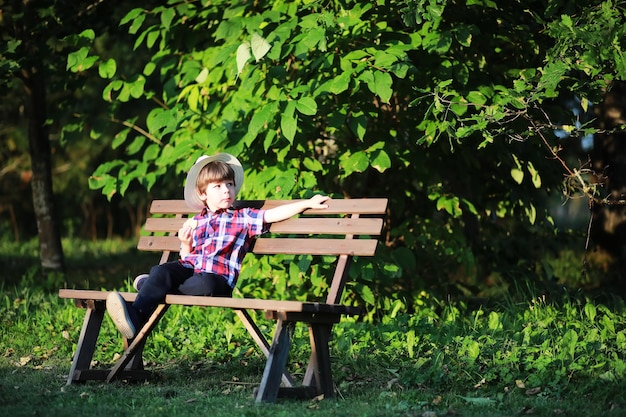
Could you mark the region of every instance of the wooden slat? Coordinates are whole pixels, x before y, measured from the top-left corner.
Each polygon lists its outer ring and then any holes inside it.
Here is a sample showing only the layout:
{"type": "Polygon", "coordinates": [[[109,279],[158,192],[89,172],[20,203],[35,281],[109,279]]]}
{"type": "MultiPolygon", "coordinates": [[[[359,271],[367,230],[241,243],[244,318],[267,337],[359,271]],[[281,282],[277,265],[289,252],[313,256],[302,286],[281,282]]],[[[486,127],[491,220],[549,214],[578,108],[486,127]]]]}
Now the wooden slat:
{"type": "MultiPolygon", "coordinates": [[[[342,214],[384,214],[387,206],[387,199],[383,198],[357,198],[355,199],[332,199],[328,201],[329,208],[325,209],[307,210],[304,214],[313,214],[318,213],[327,215],[342,214]]],[[[150,212],[153,214],[196,214],[196,211],[188,207],[183,200],[154,200],[151,205],[150,212]]],[[[302,200],[242,200],[235,203],[235,207],[245,207],[247,206],[267,209],[299,201],[302,200]]]]}
{"type": "Polygon", "coordinates": [[[140,236],[137,247],[139,250],[152,251],[174,251],[178,252],[180,249],[180,241],[177,236],[140,236]]]}
{"type": "MultiPolygon", "coordinates": [[[[306,302],[282,300],[272,300],[241,298],[198,296],[180,295],[168,294],[165,300],[166,304],[171,304],[191,306],[220,307],[238,309],[245,309],[302,313],[337,314],[347,314],[351,315],[360,313],[360,308],[338,304],[330,304],[314,302],[306,302]]],[[[61,289],[59,293],[60,298],[84,300],[105,300],[110,292],[95,290],[83,290],[61,289]]],[[[126,301],[131,302],[135,300],[137,293],[123,292],[121,294],[126,301]]]]}
{"type": "Polygon", "coordinates": [[[311,234],[360,235],[379,235],[384,221],[380,218],[305,218],[294,218],[271,224],[270,233],[295,234],[311,234]]]}
{"type": "Polygon", "coordinates": [[[324,239],[302,238],[261,238],[256,241],[253,251],[256,254],[299,254],[322,255],[342,255],[342,254],[354,256],[374,256],[377,245],[377,240],[369,239],[324,239]]]}
{"type": "MultiPolygon", "coordinates": [[[[315,218],[306,217],[302,218],[294,218],[271,224],[270,233],[293,234],[301,234],[356,235],[379,235],[382,228],[383,220],[379,218],[315,218]]],[[[186,220],[183,218],[147,218],[144,229],[149,232],[177,232],[186,220]]]]}
{"type": "Polygon", "coordinates": [[[187,214],[191,213],[196,214],[197,210],[192,209],[188,206],[184,200],[153,200],[150,207],[150,213],[155,214],[187,214]]]}
{"type": "Polygon", "coordinates": [[[167,217],[157,218],[151,217],[153,218],[147,218],[144,226],[144,230],[150,232],[171,232],[169,233],[177,232],[182,226],[187,219],[188,218],[175,218],[167,217]]]}
{"type": "MultiPolygon", "coordinates": [[[[256,254],[297,254],[330,255],[374,256],[377,245],[377,240],[369,239],[328,239],[306,238],[261,238],[257,239],[252,252],[256,254]]],[[[180,248],[180,240],[175,236],[141,236],[137,246],[138,250],[153,251],[178,251],[180,248]]]]}

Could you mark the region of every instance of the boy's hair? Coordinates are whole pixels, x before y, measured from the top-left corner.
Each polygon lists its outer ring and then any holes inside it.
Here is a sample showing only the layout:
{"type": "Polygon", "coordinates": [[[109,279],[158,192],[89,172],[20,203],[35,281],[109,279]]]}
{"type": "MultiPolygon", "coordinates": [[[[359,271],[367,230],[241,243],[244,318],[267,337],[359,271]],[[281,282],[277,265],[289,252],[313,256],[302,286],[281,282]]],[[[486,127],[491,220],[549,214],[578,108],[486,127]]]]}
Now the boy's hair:
{"type": "Polygon", "coordinates": [[[224,181],[229,180],[235,183],[235,174],[233,168],[227,163],[219,161],[212,161],[202,168],[198,175],[196,182],[196,186],[197,190],[204,191],[209,183],[224,181]]]}

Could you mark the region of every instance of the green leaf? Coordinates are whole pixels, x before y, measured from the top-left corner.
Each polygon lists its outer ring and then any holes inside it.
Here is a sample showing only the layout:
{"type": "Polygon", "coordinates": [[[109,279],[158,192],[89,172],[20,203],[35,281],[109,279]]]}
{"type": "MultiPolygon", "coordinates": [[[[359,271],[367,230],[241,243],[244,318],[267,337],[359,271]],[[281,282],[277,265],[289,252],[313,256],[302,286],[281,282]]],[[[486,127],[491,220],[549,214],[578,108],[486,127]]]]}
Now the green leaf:
{"type": "Polygon", "coordinates": [[[445,210],[447,213],[456,218],[460,216],[462,213],[460,206],[460,201],[458,197],[450,197],[443,195],[438,198],[436,205],[437,210],[445,210]]]}
{"type": "Polygon", "coordinates": [[[382,50],[375,50],[373,55],[374,61],[374,66],[377,68],[382,68],[386,69],[391,67],[398,60],[397,56],[386,52],[382,50]]]}
{"type": "Polygon", "coordinates": [[[156,41],[161,33],[159,30],[150,30],[147,35],[146,38],[146,45],[148,48],[152,48],[156,42],[156,41]]]}
{"type": "Polygon", "coordinates": [[[287,105],[281,117],[281,130],[284,137],[287,138],[290,143],[293,143],[295,136],[297,128],[297,119],[294,115],[294,111],[296,105],[294,101],[290,101],[287,105]]]}
{"type": "Polygon", "coordinates": [[[86,70],[92,67],[98,59],[98,56],[88,56],[90,47],[85,46],[78,50],[79,51],[72,52],[68,54],[67,65],[66,69],[68,69],[74,72],[81,72],[86,70]]]}
{"type": "Polygon", "coordinates": [[[145,14],[139,14],[133,19],[128,31],[131,34],[136,34],[145,20],[146,16],[145,14]]]}
{"type": "Polygon", "coordinates": [[[458,116],[462,116],[467,112],[468,108],[468,104],[466,99],[462,97],[460,97],[456,99],[452,98],[451,99],[450,109],[458,116]]]}
{"type": "Polygon", "coordinates": [[[528,170],[531,176],[531,180],[536,189],[540,189],[542,184],[540,175],[539,174],[538,169],[537,171],[532,163],[533,162],[528,162],[527,167],[528,170]]]}
{"type": "Polygon", "coordinates": [[[129,91],[130,95],[134,98],[140,98],[143,93],[146,80],[142,75],[138,76],[136,80],[130,83],[129,84],[129,91]]]}
{"type": "Polygon", "coordinates": [[[512,168],[510,172],[511,176],[513,179],[517,184],[521,184],[523,180],[524,176],[524,172],[519,168],[512,168]]]}
{"type": "Polygon", "coordinates": [[[533,204],[529,204],[529,205],[524,207],[525,212],[530,224],[535,224],[536,220],[537,212],[535,207],[533,204]]]}
{"type": "Polygon", "coordinates": [[[570,16],[568,15],[563,14],[562,16],[561,14],[561,21],[565,27],[566,27],[571,30],[573,30],[573,22],[570,16]]]}
{"type": "Polygon", "coordinates": [[[362,298],[366,303],[370,305],[374,305],[376,304],[375,297],[370,287],[363,285],[359,285],[358,289],[360,294],[362,298]]]}
{"type": "Polygon", "coordinates": [[[471,404],[478,405],[491,405],[496,403],[496,401],[492,399],[485,397],[470,397],[458,396],[462,399],[467,402],[471,404]]]}
{"type": "Polygon", "coordinates": [[[146,138],[143,136],[137,136],[133,141],[126,149],[128,155],[133,155],[139,152],[142,148],[145,142],[146,138]]]}
{"type": "Polygon", "coordinates": [[[94,30],[90,29],[86,29],[79,34],[79,37],[86,38],[89,40],[93,41],[95,38],[95,34],[94,30]]]}
{"type": "Polygon", "coordinates": [[[140,8],[135,8],[131,10],[120,20],[120,25],[123,25],[127,23],[132,20],[136,19],[140,14],[144,12],[144,9],[140,8]]]}
{"type": "Polygon", "coordinates": [[[175,16],[176,12],[174,8],[170,7],[167,7],[161,14],[161,25],[163,29],[168,30],[169,30],[172,21],[175,16]]]}
{"type": "Polygon", "coordinates": [[[502,325],[500,319],[500,317],[498,313],[494,311],[493,311],[489,313],[488,324],[488,328],[492,331],[496,331],[501,329],[502,325]]]}
{"type": "Polygon", "coordinates": [[[367,128],[368,119],[363,112],[354,112],[348,120],[348,124],[352,132],[361,140],[363,140],[366,132],[367,128]]]}
{"type": "Polygon", "coordinates": [[[270,148],[274,143],[278,135],[275,129],[271,129],[266,132],[266,133],[265,137],[263,141],[263,148],[266,153],[267,153],[270,148]]]}
{"type": "Polygon", "coordinates": [[[238,48],[236,54],[237,71],[237,75],[240,75],[247,62],[251,57],[250,46],[249,42],[243,42],[238,48]]]}
{"type": "Polygon", "coordinates": [[[308,52],[317,48],[322,52],[326,50],[326,43],[325,32],[323,28],[317,27],[305,32],[296,39],[300,41],[298,41],[295,48],[294,53],[298,56],[306,56],[308,52]]]}
{"type": "Polygon", "coordinates": [[[256,137],[261,130],[267,129],[270,124],[272,124],[273,120],[275,116],[278,112],[278,106],[276,102],[270,102],[262,107],[260,110],[254,113],[248,125],[248,133],[254,137],[256,137]]]}
{"type": "Polygon", "coordinates": [[[99,74],[101,78],[111,79],[115,74],[116,72],[116,61],[111,58],[106,61],[100,63],[99,66],[99,74]]]}
{"type": "Polygon", "coordinates": [[[471,47],[473,33],[474,31],[472,27],[465,25],[463,25],[456,28],[455,33],[455,37],[460,44],[465,47],[471,47]]]}
{"type": "Polygon", "coordinates": [[[471,91],[466,97],[469,102],[475,105],[480,106],[484,105],[486,103],[487,99],[483,93],[479,91],[471,91]]]}
{"type": "Polygon", "coordinates": [[[318,172],[323,171],[323,167],[321,163],[316,159],[308,158],[304,158],[302,162],[305,167],[309,170],[314,172],[318,172]]]}
{"type": "Polygon", "coordinates": [[[345,172],[345,177],[355,172],[364,172],[368,168],[369,164],[369,159],[367,154],[363,151],[359,151],[351,155],[350,155],[342,166],[345,172]]]}
{"type": "Polygon", "coordinates": [[[382,173],[391,167],[391,160],[388,155],[384,150],[378,150],[374,151],[370,157],[370,163],[373,168],[382,173]]]}
{"type": "Polygon", "coordinates": [[[338,76],[332,79],[330,83],[329,88],[330,92],[334,94],[339,94],[347,90],[349,87],[351,79],[351,74],[348,72],[343,72],[338,76]]]}
{"type": "Polygon", "coordinates": [[[12,54],[16,52],[17,48],[22,44],[22,40],[11,39],[7,41],[7,52],[8,52],[12,54]]]}
{"type": "Polygon", "coordinates": [[[388,103],[393,93],[392,87],[393,81],[390,73],[378,71],[374,73],[375,92],[380,98],[383,103],[388,103]]]}
{"type": "Polygon", "coordinates": [[[594,322],[597,312],[596,308],[593,304],[589,303],[585,303],[584,310],[585,314],[589,320],[589,321],[594,322]]]}
{"type": "Polygon", "coordinates": [[[151,161],[156,160],[159,154],[160,150],[160,146],[155,143],[153,143],[148,146],[144,152],[142,157],[143,161],[151,161]]]}
{"type": "Polygon", "coordinates": [[[267,54],[271,47],[268,41],[257,33],[254,33],[250,43],[252,54],[257,62],[267,54]]]}
{"type": "Polygon", "coordinates": [[[583,97],[581,100],[581,106],[584,112],[587,112],[588,110],[589,105],[589,101],[588,99],[583,97]]]}
{"type": "Polygon", "coordinates": [[[116,149],[123,144],[126,140],[128,133],[130,132],[130,128],[128,128],[122,130],[115,135],[111,145],[112,149],[116,149]]]}
{"type": "Polygon", "coordinates": [[[309,97],[303,97],[297,101],[296,108],[300,113],[311,116],[317,114],[317,103],[313,98],[309,97]]]}
{"type": "Polygon", "coordinates": [[[543,69],[543,73],[541,77],[540,84],[547,92],[555,90],[558,84],[560,83],[569,67],[565,62],[561,61],[556,61],[547,64],[543,69]]]}
{"type": "Polygon", "coordinates": [[[204,67],[195,79],[195,82],[199,84],[201,84],[205,82],[209,73],[209,72],[208,68],[204,67]]]}
{"type": "Polygon", "coordinates": [[[149,132],[156,136],[161,136],[165,134],[173,132],[177,126],[177,120],[175,116],[175,111],[169,111],[159,107],[155,107],[148,115],[146,118],[146,124],[149,132]]]}

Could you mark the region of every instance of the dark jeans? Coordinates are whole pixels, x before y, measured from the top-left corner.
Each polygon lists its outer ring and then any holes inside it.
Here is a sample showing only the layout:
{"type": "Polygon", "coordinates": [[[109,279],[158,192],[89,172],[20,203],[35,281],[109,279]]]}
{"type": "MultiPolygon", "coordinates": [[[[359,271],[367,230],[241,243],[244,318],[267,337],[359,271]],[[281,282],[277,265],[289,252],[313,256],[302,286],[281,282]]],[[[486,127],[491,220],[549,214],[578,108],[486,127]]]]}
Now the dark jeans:
{"type": "Polygon", "coordinates": [[[164,301],[166,294],[178,294],[204,296],[219,296],[230,297],[232,294],[232,288],[227,284],[227,280],[223,276],[209,273],[195,273],[193,269],[185,267],[179,261],[174,261],[154,266],[151,270],[149,276],[141,287],[133,306],[143,317],[144,321],[153,313],[156,307],[164,301]]]}

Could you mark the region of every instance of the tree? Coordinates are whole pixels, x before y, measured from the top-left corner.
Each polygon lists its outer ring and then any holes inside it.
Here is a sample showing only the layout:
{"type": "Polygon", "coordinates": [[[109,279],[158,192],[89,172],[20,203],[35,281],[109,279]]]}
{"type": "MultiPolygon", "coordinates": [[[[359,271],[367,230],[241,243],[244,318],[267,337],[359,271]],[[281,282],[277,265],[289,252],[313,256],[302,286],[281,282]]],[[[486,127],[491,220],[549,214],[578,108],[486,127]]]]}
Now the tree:
{"type": "MultiPolygon", "coordinates": [[[[61,271],[65,268],[56,207],[52,185],[52,169],[48,127],[46,79],[50,66],[54,66],[54,51],[48,41],[54,42],[53,36],[48,30],[55,30],[56,22],[53,18],[54,7],[44,7],[36,1],[16,2],[2,2],[0,5],[2,13],[1,31],[6,42],[0,54],[0,61],[2,77],[0,87],[5,93],[15,79],[20,80],[24,95],[23,103],[28,121],[28,138],[32,170],[32,194],[40,243],[40,254],[42,266],[46,269],[61,271]]],[[[56,65],[60,63],[58,57],[56,65]]]]}
{"type": "MultiPolygon", "coordinates": [[[[259,3],[214,1],[170,2],[152,9],[133,8],[120,22],[135,38],[135,49],[149,48],[153,57],[138,71],[120,74],[113,60],[101,60],[98,71],[110,80],[102,96],[115,105],[133,101],[154,103],[145,120],[132,118],[114,144],[126,148],[130,158],[106,162],[92,175],[91,186],[110,196],[122,193],[135,181],[150,190],[164,173],[181,175],[199,154],[225,151],[237,154],[249,169],[242,193],[247,197],[276,197],[306,195],[314,189],[345,196],[388,196],[391,200],[386,262],[373,266],[362,265],[361,272],[376,269],[386,278],[371,283],[374,274],[364,273],[362,290],[413,292],[437,281],[459,281],[465,286],[495,277],[511,280],[518,274],[536,274],[539,259],[558,245],[548,207],[550,194],[562,189],[563,166],[554,132],[559,128],[579,132],[561,102],[565,95],[596,101],[610,80],[623,78],[617,55],[600,55],[614,46],[609,39],[581,46],[585,31],[598,24],[587,17],[599,14],[617,35],[622,30],[621,9],[609,1],[594,5],[573,2],[515,1],[500,5],[490,0],[459,2],[443,0],[358,2],[349,0],[328,2],[286,1],[259,3]],[[587,53],[581,60],[574,59],[582,46],[587,53]],[[597,47],[599,56],[588,55],[597,47]]],[[[83,59],[97,58],[80,49],[83,59]]]]}
{"type": "Polygon", "coordinates": [[[87,42],[99,50],[106,47],[108,53],[114,54],[123,48],[113,45],[115,37],[111,36],[127,9],[108,2],[9,1],[0,0],[0,31],[3,41],[0,47],[0,90],[3,94],[2,112],[3,126],[0,136],[9,146],[4,147],[1,159],[4,166],[0,177],[18,172],[3,182],[3,193],[10,210],[22,214],[22,224],[18,223],[17,214],[12,221],[14,238],[19,238],[20,227],[31,222],[30,214],[34,211],[39,239],[41,264],[44,270],[63,271],[65,266],[60,231],[62,225],[67,235],[74,233],[66,229],[83,227],[96,237],[96,213],[106,214],[91,196],[81,166],[88,166],[91,160],[90,153],[105,159],[115,157],[115,153],[100,151],[104,148],[110,148],[106,129],[101,130],[101,142],[95,142],[85,135],[83,129],[85,125],[95,129],[103,125],[95,100],[89,97],[92,90],[101,91],[103,82],[97,77],[86,77],[82,68],[75,68],[74,73],[67,69],[67,54],[87,42]],[[22,119],[26,121],[28,157],[21,156],[22,119]],[[23,195],[14,191],[27,185],[31,190],[31,201],[26,203],[23,195]],[[60,204],[55,199],[55,194],[72,189],[60,204]],[[64,169],[64,174],[53,177],[55,170],[64,169]],[[71,218],[84,216],[84,220],[71,218]],[[12,207],[18,203],[18,210],[12,207]]]}
{"type": "Polygon", "coordinates": [[[608,253],[617,266],[614,273],[609,275],[606,280],[621,287],[623,293],[626,285],[625,275],[626,267],[626,163],[624,159],[626,151],[623,114],[626,110],[626,103],[623,98],[626,91],[626,84],[622,81],[613,84],[598,106],[598,125],[602,132],[594,136],[594,146],[591,152],[590,168],[595,182],[593,189],[598,190],[590,201],[591,213],[591,236],[600,253],[608,253]]]}

